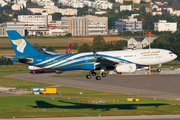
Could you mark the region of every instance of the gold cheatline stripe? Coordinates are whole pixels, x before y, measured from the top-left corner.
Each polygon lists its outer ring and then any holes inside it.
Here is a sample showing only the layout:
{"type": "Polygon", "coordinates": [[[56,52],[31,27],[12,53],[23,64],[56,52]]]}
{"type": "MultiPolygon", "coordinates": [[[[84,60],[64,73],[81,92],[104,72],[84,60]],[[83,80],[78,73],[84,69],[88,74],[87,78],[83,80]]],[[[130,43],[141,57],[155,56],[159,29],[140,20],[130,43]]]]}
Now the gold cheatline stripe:
{"type": "Polygon", "coordinates": [[[54,63],[58,63],[57,62],[66,58],[71,56],[73,55],[68,55],[70,56],[67,56],[58,60],[55,61],[44,65],[42,67],[50,65],[54,63]]]}
{"type": "Polygon", "coordinates": [[[84,63],[73,65],[65,67],[61,67],[64,68],[75,66],[87,64],[91,64],[96,62],[87,62],[89,63],[84,63]]]}

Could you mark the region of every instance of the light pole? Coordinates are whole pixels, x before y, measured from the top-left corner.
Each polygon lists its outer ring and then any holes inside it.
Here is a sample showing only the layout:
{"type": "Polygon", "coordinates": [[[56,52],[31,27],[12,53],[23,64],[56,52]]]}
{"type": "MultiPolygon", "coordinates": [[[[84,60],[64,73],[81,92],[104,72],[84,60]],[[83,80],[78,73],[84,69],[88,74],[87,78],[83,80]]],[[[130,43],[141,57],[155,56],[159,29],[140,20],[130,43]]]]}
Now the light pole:
{"type": "Polygon", "coordinates": [[[151,47],[150,36],[153,35],[151,32],[149,32],[145,35],[149,35],[149,49],[151,49],[151,47]]]}
{"type": "MultiPolygon", "coordinates": [[[[149,49],[151,49],[151,47],[150,36],[153,35],[151,32],[149,32],[145,35],[149,35],[149,49]]],[[[149,74],[151,74],[151,66],[149,64],[149,74]]]]}

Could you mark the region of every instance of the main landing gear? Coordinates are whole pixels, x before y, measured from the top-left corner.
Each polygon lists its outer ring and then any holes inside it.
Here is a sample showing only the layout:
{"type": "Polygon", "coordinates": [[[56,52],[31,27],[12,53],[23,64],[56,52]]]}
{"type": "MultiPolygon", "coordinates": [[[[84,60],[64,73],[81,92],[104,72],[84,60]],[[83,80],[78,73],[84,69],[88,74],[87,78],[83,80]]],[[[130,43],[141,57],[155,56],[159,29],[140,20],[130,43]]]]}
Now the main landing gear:
{"type": "Polygon", "coordinates": [[[91,72],[87,75],[86,76],[87,79],[91,79],[93,75],[94,77],[95,75],[96,77],[96,80],[101,80],[101,77],[106,77],[106,73],[105,75],[104,70],[101,70],[100,73],[101,74],[97,76],[96,75],[96,72],[92,71],[89,71],[91,72]]]}

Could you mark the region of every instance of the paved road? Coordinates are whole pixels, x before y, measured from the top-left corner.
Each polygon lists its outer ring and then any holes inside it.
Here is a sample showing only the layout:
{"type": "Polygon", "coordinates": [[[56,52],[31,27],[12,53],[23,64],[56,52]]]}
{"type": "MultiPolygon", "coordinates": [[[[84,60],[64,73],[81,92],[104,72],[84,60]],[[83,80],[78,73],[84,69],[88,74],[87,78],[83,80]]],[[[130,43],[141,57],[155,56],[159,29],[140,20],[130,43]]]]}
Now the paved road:
{"type": "MultiPolygon", "coordinates": [[[[33,120],[31,119],[36,120],[178,120],[180,119],[180,115],[141,115],[139,116],[106,116],[90,117],[61,117],[45,118],[15,118],[15,120],[33,120]]],[[[11,119],[0,119],[1,120],[13,120],[11,119]]]]}
{"type": "Polygon", "coordinates": [[[34,81],[49,83],[55,84],[63,86],[69,86],[82,88],[89,89],[104,91],[119,93],[122,93],[131,95],[148,96],[157,98],[172,99],[180,99],[180,75],[132,75],[128,76],[116,75],[109,75],[101,80],[99,81],[95,80],[95,77],[89,80],[84,77],[51,77],[52,73],[44,74],[38,74],[34,75],[27,73],[24,74],[9,75],[5,77],[8,77],[17,78],[29,80],[34,81]]]}

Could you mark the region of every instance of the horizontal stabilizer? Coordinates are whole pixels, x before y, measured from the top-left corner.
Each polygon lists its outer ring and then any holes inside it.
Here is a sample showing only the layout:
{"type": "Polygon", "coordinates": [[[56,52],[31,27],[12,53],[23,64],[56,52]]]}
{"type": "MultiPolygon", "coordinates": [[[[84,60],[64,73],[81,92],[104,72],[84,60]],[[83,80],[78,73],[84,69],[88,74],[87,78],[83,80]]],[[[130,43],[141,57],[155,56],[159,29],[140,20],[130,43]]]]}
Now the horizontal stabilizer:
{"type": "Polygon", "coordinates": [[[3,57],[11,59],[15,58],[17,57],[7,56],[1,56],[3,57]]]}
{"type": "Polygon", "coordinates": [[[11,59],[12,61],[24,63],[30,63],[34,61],[30,58],[20,58],[9,56],[3,56],[3,57],[11,59]]]}

